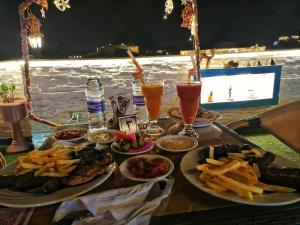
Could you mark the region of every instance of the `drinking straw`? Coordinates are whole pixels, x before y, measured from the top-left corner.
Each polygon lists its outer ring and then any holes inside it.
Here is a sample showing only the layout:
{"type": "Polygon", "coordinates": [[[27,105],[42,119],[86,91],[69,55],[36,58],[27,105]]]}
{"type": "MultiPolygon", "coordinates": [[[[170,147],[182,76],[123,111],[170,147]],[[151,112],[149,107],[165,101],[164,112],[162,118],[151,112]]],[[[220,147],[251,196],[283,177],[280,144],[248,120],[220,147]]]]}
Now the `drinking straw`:
{"type": "Polygon", "coordinates": [[[127,49],[127,53],[132,60],[134,64],[137,68],[140,73],[142,73],[144,70],[143,69],[139,64],[131,52],[129,48],[127,49]]]}
{"type": "Polygon", "coordinates": [[[127,53],[132,60],[138,71],[133,73],[133,76],[138,79],[141,83],[143,85],[145,84],[144,77],[143,79],[142,74],[144,70],[139,64],[131,52],[129,48],[127,49],[127,53]]]}
{"type": "Polygon", "coordinates": [[[194,76],[195,74],[196,69],[197,67],[193,54],[190,54],[191,61],[193,65],[193,68],[189,70],[188,79],[188,83],[192,82],[191,81],[191,76],[194,76]]]}

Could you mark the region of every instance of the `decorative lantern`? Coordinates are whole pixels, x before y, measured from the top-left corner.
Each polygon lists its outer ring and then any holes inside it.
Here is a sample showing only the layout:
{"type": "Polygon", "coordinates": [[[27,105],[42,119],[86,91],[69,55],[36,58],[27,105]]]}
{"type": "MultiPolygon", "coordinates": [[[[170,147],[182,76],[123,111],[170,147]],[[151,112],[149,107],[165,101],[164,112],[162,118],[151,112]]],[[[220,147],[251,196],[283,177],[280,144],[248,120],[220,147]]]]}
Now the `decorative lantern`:
{"type": "Polygon", "coordinates": [[[34,48],[41,48],[42,46],[42,41],[43,35],[40,30],[40,27],[41,25],[37,17],[35,16],[30,12],[28,14],[28,21],[30,33],[28,36],[28,40],[31,47],[34,48]]]}
{"type": "Polygon", "coordinates": [[[43,35],[41,34],[39,35],[29,35],[28,38],[29,43],[31,47],[32,48],[36,49],[37,48],[41,48],[42,46],[42,39],[43,35]]]}

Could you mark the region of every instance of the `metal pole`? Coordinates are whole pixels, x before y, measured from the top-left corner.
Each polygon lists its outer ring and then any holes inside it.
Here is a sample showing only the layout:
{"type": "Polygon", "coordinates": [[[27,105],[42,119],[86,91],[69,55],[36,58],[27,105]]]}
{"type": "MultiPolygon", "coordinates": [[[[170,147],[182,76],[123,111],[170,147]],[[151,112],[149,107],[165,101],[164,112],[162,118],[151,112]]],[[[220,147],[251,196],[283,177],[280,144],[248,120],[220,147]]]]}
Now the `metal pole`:
{"type": "Polygon", "coordinates": [[[197,0],[193,0],[194,18],[195,27],[194,42],[194,46],[196,57],[196,64],[197,66],[196,71],[197,73],[196,78],[199,82],[201,80],[200,67],[200,46],[199,37],[198,20],[198,13],[197,0]]]}

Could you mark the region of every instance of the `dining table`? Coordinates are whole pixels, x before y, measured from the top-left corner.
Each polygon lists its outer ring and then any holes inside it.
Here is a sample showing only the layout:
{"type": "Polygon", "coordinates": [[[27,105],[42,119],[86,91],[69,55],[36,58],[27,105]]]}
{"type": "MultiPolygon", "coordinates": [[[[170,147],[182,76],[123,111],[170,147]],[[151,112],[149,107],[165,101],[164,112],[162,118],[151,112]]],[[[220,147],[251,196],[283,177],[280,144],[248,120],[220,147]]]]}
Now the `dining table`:
{"type": "MultiPolygon", "coordinates": [[[[200,190],[194,186],[184,177],[180,167],[181,160],[187,152],[174,153],[161,150],[157,147],[154,147],[149,154],[158,154],[168,158],[174,163],[174,172],[169,176],[175,180],[171,194],[162,201],[160,205],[152,215],[150,224],[155,225],[162,224],[185,225],[200,224],[216,225],[227,224],[236,225],[241,224],[245,225],[272,224],[300,224],[300,202],[282,206],[253,206],[241,204],[221,199],[208,194],[200,190]]],[[[220,130],[220,135],[213,137],[200,138],[198,142],[198,148],[209,145],[215,145],[223,143],[228,143],[240,145],[245,144],[255,145],[218,121],[214,121],[211,125],[220,130]]],[[[128,180],[123,176],[117,167],[111,177],[98,187],[87,193],[99,193],[107,190],[133,186],[141,182],[128,180]]],[[[46,206],[36,207],[28,224],[31,225],[48,225],[53,224],[53,217],[60,203],[46,206]]],[[[159,125],[165,130],[165,134],[172,134],[173,130],[169,128],[176,126],[176,121],[166,118],[159,121],[159,125]]],[[[128,158],[127,156],[111,152],[118,165],[128,158]]],[[[44,148],[50,143],[48,138],[44,144],[44,148]]],[[[200,135],[205,135],[202,131],[200,135]]],[[[195,128],[198,130],[204,128],[195,128]]]]}

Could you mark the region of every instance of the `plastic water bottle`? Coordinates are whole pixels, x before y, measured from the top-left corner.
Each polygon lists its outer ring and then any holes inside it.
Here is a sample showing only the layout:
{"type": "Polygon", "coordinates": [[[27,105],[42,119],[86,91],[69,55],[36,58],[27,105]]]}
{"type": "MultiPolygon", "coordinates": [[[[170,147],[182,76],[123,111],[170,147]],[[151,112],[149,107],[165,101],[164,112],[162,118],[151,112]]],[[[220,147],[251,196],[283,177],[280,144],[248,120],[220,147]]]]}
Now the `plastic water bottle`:
{"type": "Polygon", "coordinates": [[[85,88],[85,96],[86,94],[88,112],[89,128],[90,130],[105,129],[106,127],[105,107],[104,102],[104,88],[102,83],[99,78],[95,77],[89,77],[86,83],[85,88]]]}
{"type": "Polygon", "coordinates": [[[148,119],[147,112],[146,110],[144,97],[142,93],[140,84],[138,80],[136,79],[134,79],[132,87],[133,91],[133,101],[134,111],[136,114],[137,118],[137,122],[140,130],[146,129],[147,127],[148,119]]]}

